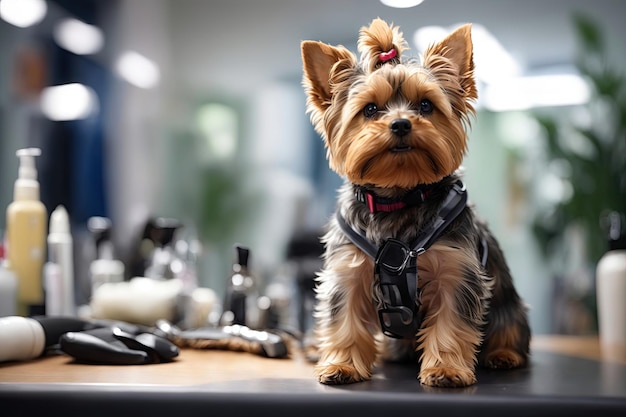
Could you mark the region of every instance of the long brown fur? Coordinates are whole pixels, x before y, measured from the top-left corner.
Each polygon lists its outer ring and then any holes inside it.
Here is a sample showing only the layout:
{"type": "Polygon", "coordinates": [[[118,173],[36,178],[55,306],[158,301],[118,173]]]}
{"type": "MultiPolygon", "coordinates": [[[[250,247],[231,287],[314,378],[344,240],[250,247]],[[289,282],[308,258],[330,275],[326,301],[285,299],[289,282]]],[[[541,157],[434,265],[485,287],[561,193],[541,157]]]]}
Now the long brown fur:
{"type": "MultiPolygon", "coordinates": [[[[391,237],[410,243],[422,228],[431,222],[453,184],[460,177],[457,173],[467,148],[467,129],[475,113],[473,103],[477,97],[472,54],[471,25],[462,26],[426,51],[421,62],[402,56],[408,47],[397,27],[376,18],[370,26],[362,29],[358,44],[361,60],[344,47],[309,41],[303,42],[304,86],[308,96],[307,104],[313,125],[325,142],[330,167],[346,179],[339,195],[338,208],[348,224],[364,232],[378,246],[391,237]],[[372,213],[354,197],[356,187],[363,187],[382,198],[400,198],[415,186],[435,184],[423,203],[388,213],[372,213]],[[392,131],[391,122],[399,119],[410,121],[410,132],[400,135],[392,131]],[[377,111],[366,113],[374,105],[377,111]]],[[[347,238],[333,217],[324,240],[326,247],[324,268],[318,277],[316,319],[316,334],[319,356],[316,372],[319,381],[326,384],[353,383],[371,378],[374,364],[380,359],[398,360],[408,350],[419,357],[421,367],[418,376],[423,385],[459,388],[476,383],[475,368],[478,363],[493,368],[512,368],[527,365],[530,333],[524,305],[516,292],[504,257],[494,237],[468,205],[432,246],[418,258],[418,283],[422,291],[424,319],[413,340],[397,341],[382,336],[376,310],[380,294],[372,260],[347,238]],[[478,249],[482,240],[487,242],[489,258],[485,266],[481,265],[478,249]]]]}

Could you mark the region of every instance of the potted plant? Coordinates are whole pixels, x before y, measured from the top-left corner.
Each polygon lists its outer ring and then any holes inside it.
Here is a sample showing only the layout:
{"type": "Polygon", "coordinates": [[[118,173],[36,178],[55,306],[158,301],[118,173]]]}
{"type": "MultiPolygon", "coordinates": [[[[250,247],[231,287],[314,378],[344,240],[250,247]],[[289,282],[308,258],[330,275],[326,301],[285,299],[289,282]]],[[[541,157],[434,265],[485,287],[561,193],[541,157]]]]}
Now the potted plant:
{"type": "Polygon", "coordinates": [[[604,36],[598,25],[584,15],[575,15],[574,24],[579,46],[579,52],[576,65],[581,74],[588,80],[592,95],[587,107],[590,123],[584,126],[578,125],[572,116],[565,123],[554,117],[537,115],[536,118],[545,131],[548,160],[565,164],[569,192],[566,198],[538,214],[534,222],[534,232],[544,253],[551,257],[555,248],[563,246],[565,233],[572,224],[580,228],[587,243],[588,261],[594,265],[607,249],[607,238],[602,224],[611,212],[626,214],[626,77],[610,64],[604,36]],[[583,144],[582,149],[570,146],[574,135],[578,142],[583,144]]]}
{"type": "Polygon", "coordinates": [[[583,109],[572,109],[565,119],[546,114],[534,115],[545,133],[548,164],[560,167],[561,180],[567,191],[563,196],[537,212],[533,222],[533,232],[549,265],[553,267],[554,280],[552,330],[561,333],[587,333],[596,331],[597,315],[595,289],[595,265],[608,248],[607,233],[609,215],[626,215],[626,77],[610,63],[607,45],[600,27],[585,15],[575,15],[573,19],[579,47],[576,65],[580,73],[587,79],[592,96],[583,109]]]}

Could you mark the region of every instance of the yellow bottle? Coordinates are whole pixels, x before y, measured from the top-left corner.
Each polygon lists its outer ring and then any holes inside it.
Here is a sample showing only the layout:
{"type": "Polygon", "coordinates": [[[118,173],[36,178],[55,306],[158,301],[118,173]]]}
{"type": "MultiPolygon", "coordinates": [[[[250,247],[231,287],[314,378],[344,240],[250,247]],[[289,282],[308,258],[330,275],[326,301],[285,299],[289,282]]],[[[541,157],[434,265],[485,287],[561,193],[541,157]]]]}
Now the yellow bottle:
{"type": "Polygon", "coordinates": [[[11,268],[17,276],[18,282],[18,315],[29,315],[29,307],[44,304],[44,298],[42,280],[42,270],[45,259],[47,228],[47,211],[40,199],[39,184],[37,180],[37,170],[35,164],[35,157],[41,155],[41,150],[37,148],[19,149],[16,154],[20,161],[19,172],[14,188],[14,198],[7,208],[6,228],[7,256],[11,268]]]}

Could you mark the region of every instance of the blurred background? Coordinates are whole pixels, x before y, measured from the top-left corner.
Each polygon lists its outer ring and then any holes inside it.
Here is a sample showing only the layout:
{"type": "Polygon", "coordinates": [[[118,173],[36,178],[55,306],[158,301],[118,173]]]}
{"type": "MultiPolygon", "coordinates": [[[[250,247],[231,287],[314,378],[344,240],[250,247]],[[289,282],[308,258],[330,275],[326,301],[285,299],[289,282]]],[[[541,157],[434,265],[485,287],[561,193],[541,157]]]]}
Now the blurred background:
{"type": "Polygon", "coordinates": [[[293,262],[307,257],[315,259],[320,249],[316,240],[334,209],[334,198],[341,179],[327,169],[324,146],[307,119],[301,81],[300,41],[311,39],[355,49],[359,29],[377,16],[400,26],[414,56],[460,23],[472,22],[479,92],[478,114],[470,134],[470,148],[464,164],[470,197],[502,243],[520,293],[530,307],[531,326],[536,333],[595,333],[596,327],[594,276],[596,262],[607,248],[604,220],[610,211],[626,212],[626,126],[625,73],[626,3],[619,0],[455,0],[427,0],[411,8],[393,8],[378,0],[45,0],[0,0],[0,209],[0,230],[6,228],[4,210],[11,201],[18,167],[15,150],[33,145],[42,149],[38,164],[42,200],[49,212],[62,203],[70,214],[75,250],[77,299],[84,303],[89,296],[88,266],[93,235],[86,225],[94,215],[111,219],[115,256],[125,262],[128,276],[141,275],[140,257],[148,226],[158,218],[174,219],[181,224],[171,241],[181,243],[201,285],[224,293],[231,271],[236,241],[250,248],[250,268],[258,278],[260,292],[277,280],[295,281],[293,262]]]}

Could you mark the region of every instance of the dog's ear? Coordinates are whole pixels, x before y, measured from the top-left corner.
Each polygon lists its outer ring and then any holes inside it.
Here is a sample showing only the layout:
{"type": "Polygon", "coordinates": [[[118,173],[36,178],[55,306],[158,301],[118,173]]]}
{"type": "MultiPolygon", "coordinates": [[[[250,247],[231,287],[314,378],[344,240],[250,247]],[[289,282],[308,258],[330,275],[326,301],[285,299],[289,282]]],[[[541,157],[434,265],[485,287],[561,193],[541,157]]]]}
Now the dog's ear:
{"type": "Polygon", "coordinates": [[[336,47],[319,42],[311,41],[303,41],[301,47],[304,73],[303,84],[309,96],[309,103],[315,107],[318,111],[324,111],[330,104],[333,93],[333,85],[339,83],[351,74],[356,65],[356,58],[350,51],[341,46],[336,47]]]}
{"type": "Polygon", "coordinates": [[[439,69],[445,71],[445,67],[449,66],[445,60],[441,60],[440,57],[446,58],[453,66],[462,88],[466,99],[477,99],[477,92],[474,77],[473,47],[471,36],[471,24],[467,24],[458,28],[441,41],[429,47],[424,55],[424,67],[432,70],[436,76],[439,69]]]}

